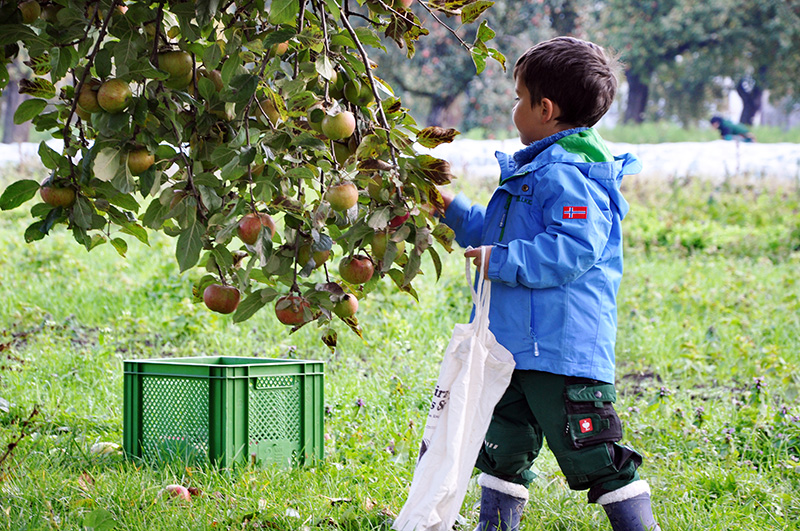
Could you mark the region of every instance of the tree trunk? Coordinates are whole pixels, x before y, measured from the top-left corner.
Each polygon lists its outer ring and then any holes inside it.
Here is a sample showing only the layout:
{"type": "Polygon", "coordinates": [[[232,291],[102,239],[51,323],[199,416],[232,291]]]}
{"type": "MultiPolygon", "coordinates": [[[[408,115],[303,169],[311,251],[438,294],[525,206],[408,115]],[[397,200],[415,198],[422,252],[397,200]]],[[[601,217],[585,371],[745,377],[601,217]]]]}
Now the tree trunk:
{"type": "Polygon", "coordinates": [[[752,125],[756,114],[761,111],[762,103],[763,89],[755,80],[744,78],[737,81],[736,90],[743,102],[743,108],[740,117],[740,123],[748,125],[752,125]]]}
{"type": "Polygon", "coordinates": [[[426,120],[426,126],[455,127],[461,119],[454,117],[452,111],[451,107],[458,95],[448,95],[440,97],[431,98],[431,107],[426,120]]]}
{"type": "Polygon", "coordinates": [[[643,122],[649,95],[649,86],[639,75],[627,70],[626,75],[628,86],[628,99],[626,108],[623,119],[623,123],[634,123],[639,124],[643,122]]]}

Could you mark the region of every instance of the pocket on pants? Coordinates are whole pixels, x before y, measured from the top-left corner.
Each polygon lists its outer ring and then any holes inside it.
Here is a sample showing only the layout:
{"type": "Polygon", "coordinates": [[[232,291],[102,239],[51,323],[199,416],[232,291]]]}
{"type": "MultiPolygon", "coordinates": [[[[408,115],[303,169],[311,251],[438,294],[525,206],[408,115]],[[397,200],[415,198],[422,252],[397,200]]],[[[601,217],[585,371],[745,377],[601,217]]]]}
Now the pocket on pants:
{"type": "Polygon", "coordinates": [[[572,446],[577,449],[606,442],[616,442],[622,439],[622,429],[621,422],[613,406],[616,399],[616,393],[613,385],[582,378],[568,378],[565,390],[565,405],[567,416],[567,430],[572,446]]]}

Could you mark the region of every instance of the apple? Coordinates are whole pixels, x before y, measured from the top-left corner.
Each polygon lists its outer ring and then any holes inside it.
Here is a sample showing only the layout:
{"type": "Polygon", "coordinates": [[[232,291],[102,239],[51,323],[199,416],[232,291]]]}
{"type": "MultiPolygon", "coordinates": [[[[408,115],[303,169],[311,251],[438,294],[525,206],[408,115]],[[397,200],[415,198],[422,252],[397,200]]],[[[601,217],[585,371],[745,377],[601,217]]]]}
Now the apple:
{"type": "Polygon", "coordinates": [[[171,496],[171,497],[175,497],[185,501],[191,501],[191,495],[188,489],[182,485],[174,484],[170,484],[164,488],[163,492],[171,496]]]}
{"type": "Polygon", "coordinates": [[[181,89],[187,87],[193,79],[193,62],[191,54],[185,51],[179,50],[163,52],[158,54],[158,63],[159,69],[169,73],[169,78],[164,83],[165,86],[175,89],[181,89]]]}
{"type": "Polygon", "coordinates": [[[50,23],[56,23],[58,14],[63,6],[55,4],[48,4],[41,8],[41,13],[40,17],[44,20],[50,23]]]}
{"type": "Polygon", "coordinates": [[[120,79],[114,78],[104,81],[97,92],[97,100],[100,107],[107,112],[114,114],[121,112],[130,104],[132,97],[132,93],[128,83],[120,79]]]}
{"type": "Polygon", "coordinates": [[[339,211],[345,211],[357,204],[359,192],[356,186],[352,182],[346,181],[330,186],[326,192],[325,197],[333,209],[339,211]]]}
{"type": "Polygon", "coordinates": [[[271,217],[265,213],[249,213],[242,217],[238,224],[237,233],[240,239],[245,243],[249,245],[255,244],[258,239],[262,226],[269,228],[271,239],[275,232],[275,224],[271,217]]]}
{"type": "Polygon", "coordinates": [[[322,133],[322,128],[321,123],[325,116],[325,113],[321,105],[319,103],[314,105],[308,110],[307,114],[307,118],[309,125],[312,129],[318,133],[322,133]]]}
{"type": "Polygon", "coordinates": [[[388,224],[390,228],[396,228],[403,224],[409,217],[411,213],[407,212],[405,214],[396,216],[391,219],[388,224]]]}
{"type": "Polygon", "coordinates": [[[205,288],[203,295],[203,299],[206,306],[212,311],[223,314],[229,314],[235,311],[238,306],[240,299],[240,293],[238,289],[232,286],[225,286],[218,284],[211,284],[205,288]]]}
{"type": "Polygon", "coordinates": [[[349,111],[344,111],[334,115],[327,115],[322,119],[321,126],[323,134],[328,138],[332,140],[341,140],[349,137],[354,133],[356,126],[355,116],[349,111]]]}
{"type": "Polygon", "coordinates": [[[341,277],[346,281],[352,284],[362,284],[367,282],[372,278],[374,271],[374,266],[368,257],[359,255],[344,257],[339,264],[339,272],[341,277]]]}
{"type": "Polygon", "coordinates": [[[344,88],[344,95],[347,100],[356,105],[366,105],[374,101],[374,95],[370,86],[369,83],[364,83],[356,79],[348,81],[344,88]]]}
{"type": "MultiPolygon", "coordinates": [[[[381,231],[374,234],[371,246],[373,258],[380,260],[383,260],[390,238],[390,234],[385,231],[381,231]]],[[[396,243],[397,253],[398,256],[404,253],[405,247],[405,241],[402,240],[396,243]]]]}
{"type": "Polygon", "coordinates": [[[89,113],[99,112],[101,108],[98,103],[98,96],[97,96],[99,88],[102,84],[100,80],[93,78],[86,81],[82,87],[78,96],[78,106],[85,111],[89,113]]]}
{"type": "Polygon", "coordinates": [[[35,0],[26,0],[28,1],[21,2],[18,7],[22,14],[23,23],[27,24],[31,24],[39,18],[41,14],[41,7],[39,3],[35,0]]]}
{"type": "Polygon", "coordinates": [[[331,250],[319,251],[315,251],[311,252],[311,243],[304,243],[298,250],[298,263],[302,268],[313,258],[314,262],[314,269],[318,268],[330,258],[331,254],[331,250]]]}
{"type": "Polygon", "coordinates": [[[54,186],[47,177],[42,183],[39,191],[41,197],[44,202],[54,207],[66,207],[70,206],[75,202],[76,196],[75,190],[73,188],[54,186]]]}
{"type": "Polygon", "coordinates": [[[154,154],[150,153],[146,148],[139,148],[129,152],[128,154],[127,163],[132,175],[136,176],[140,175],[149,169],[154,164],[155,160],[154,154]]]}
{"type": "Polygon", "coordinates": [[[285,54],[289,49],[289,45],[288,41],[283,41],[285,42],[278,43],[272,46],[270,50],[272,56],[281,56],[285,54]]]}
{"type": "Polygon", "coordinates": [[[304,308],[310,308],[309,302],[303,297],[292,295],[287,295],[279,298],[276,303],[275,310],[276,316],[281,323],[288,325],[296,325],[303,324],[306,320],[304,314],[304,308]]]}
{"type": "Polygon", "coordinates": [[[398,8],[401,6],[405,8],[405,9],[409,9],[413,3],[414,0],[394,0],[393,3],[393,7],[398,8]]]}
{"type": "Polygon", "coordinates": [[[90,122],[92,114],[82,109],[80,105],[79,105],[75,107],[75,112],[78,117],[85,122],[90,122]]]}
{"type": "Polygon", "coordinates": [[[198,74],[202,77],[206,77],[208,79],[212,81],[217,92],[221,92],[224,87],[224,83],[220,71],[215,69],[215,70],[208,71],[208,70],[204,68],[199,70],[198,74]]]}
{"type": "Polygon", "coordinates": [[[358,299],[354,296],[347,293],[343,299],[335,304],[332,311],[340,318],[345,319],[353,316],[357,312],[359,304],[358,299]]]}
{"type": "Polygon", "coordinates": [[[257,116],[260,122],[266,125],[274,125],[278,123],[281,117],[280,113],[271,99],[267,98],[260,100],[254,109],[255,116],[257,116]]]}

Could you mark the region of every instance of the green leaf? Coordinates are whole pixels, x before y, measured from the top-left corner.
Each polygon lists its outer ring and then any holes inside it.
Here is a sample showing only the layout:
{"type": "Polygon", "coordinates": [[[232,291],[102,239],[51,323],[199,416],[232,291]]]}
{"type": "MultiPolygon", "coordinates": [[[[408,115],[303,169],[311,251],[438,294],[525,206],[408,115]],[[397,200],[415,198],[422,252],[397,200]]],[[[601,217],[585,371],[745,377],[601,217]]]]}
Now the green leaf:
{"type": "Polygon", "coordinates": [[[118,173],[121,166],[121,159],[119,150],[112,148],[104,148],[96,155],[93,167],[95,177],[101,181],[110,182],[118,173]]]}
{"type": "Polygon", "coordinates": [[[198,262],[202,245],[203,226],[192,216],[189,225],[179,234],[176,249],[176,256],[180,269],[181,273],[192,267],[198,262]]]}
{"type": "Polygon", "coordinates": [[[38,152],[40,159],[45,167],[52,170],[57,169],[60,162],[62,161],[63,157],[47,145],[45,141],[41,141],[38,150],[38,152]]]}
{"type": "Polygon", "coordinates": [[[213,43],[209,46],[203,51],[202,57],[203,63],[207,69],[212,70],[216,69],[221,61],[222,55],[222,51],[220,47],[217,43],[213,43]]]}
{"type": "Polygon", "coordinates": [[[463,7],[461,11],[461,24],[468,24],[473,22],[479,18],[481,14],[493,5],[494,1],[482,0],[478,0],[478,1],[463,7]]]}
{"type": "Polygon", "coordinates": [[[94,208],[87,198],[82,196],[79,196],[76,201],[72,210],[72,216],[75,224],[85,229],[89,229],[92,228],[92,219],[94,212],[94,208]]]}
{"type": "Polygon", "coordinates": [[[269,18],[270,23],[277,25],[285,24],[295,26],[297,16],[299,13],[300,5],[299,0],[274,0],[271,4],[269,18]]]}
{"type": "Polygon", "coordinates": [[[110,242],[116,251],[124,258],[126,257],[126,253],[128,248],[126,241],[120,238],[111,238],[110,242]]]}
{"type": "Polygon", "coordinates": [[[481,74],[486,66],[487,59],[488,53],[476,47],[471,49],[471,55],[474,63],[476,67],[477,74],[481,74]]]}
{"type": "Polygon", "coordinates": [[[0,209],[4,210],[8,210],[16,208],[34,197],[40,186],[39,183],[33,180],[20,180],[9,185],[0,197],[0,209]]]}
{"type": "Polygon", "coordinates": [[[14,114],[13,120],[15,124],[21,124],[28,121],[37,116],[43,111],[47,104],[46,100],[38,99],[28,99],[21,103],[14,114]]]}
{"type": "Polygon", "coordinates": [[[84,527],[86,531],[111,531],[118,525],[112,514],[108,510],[101,508],[97,508],[87,514],[84,520],[84,527]]]}
{"type": "Polygon", "coordinates": [[[197,21],[203,26],[209,23],[216,14],[219,6],[219,0],[197,0],[196,5],[197,21]]]}
{"type": "Polygon", "coordinates": [[[233,316],[233,321],[236,323],[244,321],[248,319],[266,304],[266,300],[262,296],[264,289],[253,292],[239,304],[236,311],[233,316]]]}

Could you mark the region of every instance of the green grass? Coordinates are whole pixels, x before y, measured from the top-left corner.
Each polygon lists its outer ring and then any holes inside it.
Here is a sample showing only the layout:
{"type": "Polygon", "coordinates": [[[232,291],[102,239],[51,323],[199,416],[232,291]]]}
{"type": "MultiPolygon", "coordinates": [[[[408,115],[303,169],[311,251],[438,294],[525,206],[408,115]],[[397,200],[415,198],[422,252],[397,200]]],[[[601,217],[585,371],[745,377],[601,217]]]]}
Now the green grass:
{"type": "MultiPolygon", "coordinates": [[[[600,131],[603,137],[609,141],[636,144],[653,144],[671,142],[700,142],[720,140],[719,132],[709,126],[701,128],[697,127],[687,128],[675,123],[667,122],[648,122],[641,124],[620,124],[612,128],[601,127],[600,131]]],[[[800,143],[800,128],[786,129],[778,127],[766,126],[755,126],[750,128],[760,143],[800,143]]]]}
{"type": "MultiPolygon", "coordinates": [[[[267,308],[239,326],[190,302],[194,273],[180,274],[173,258],[173,240],[153,234],[150,248],[130,240],[127,261],[105,245],[87,254],[62,229],[34,246],[23,243],[27,214],[22,210],[0,213],[0,344],[0,397],[11,404],[8,413],[0,405],[0,452],[22,432],[22,441],[0,465],[0,530],[112,528],[97,524],[105,517],[113,528],[129,530],[268,529],[385,529],[402,505],[411,478],[429,396],[452,326],[469,318],[461,253],[446,257],[443,276],[437,283],[431,269],[418,285],[419,303],[393,291],[387,281],[362,304],[358,314],[365,330],[363,340],[342,327],[336,354],[319,342],[320,330],[311,325],[290,336],[267,308]],[[244,467],[222,471],[177,463],[155,466],[91,453],[94,442],[122,442],[122,359],[178,357],[209,354],[325,360],[325,460],[305,468],[290,470],[244,467]],[[168,483],[182,483],[200,491],[189,504],[166,499],[158,494],[168,483]],[[30,426],[21,424],[37,408],[30,426]]],[[[740,186],[730,182],[716,188],[697,180],[654,184],[632,180],[625,187],[633,208],[625,222],[627,268],[620,293],[617,382],[626,441],[646,456],[641,474],[651,483],[655,510],[664,529],[746,530],[797,529],[800,518],[800,306],[800,194],[795,188],[740,186]]],[[[585,504],[585,493],[570,492],[551,454],[546,451],[536,463],[537,477],[521,529],[609,530],[601,509],[585,504]]],[[[475,527],[478,487],[469,487],[459,530],[475,527]]],[[[489,187],[467,190],[474,198],[486,199],[489,187]]]]}

